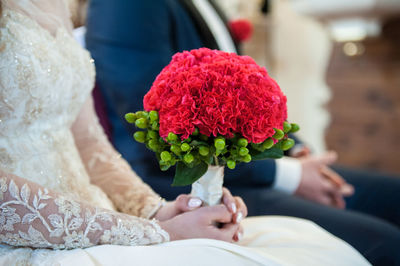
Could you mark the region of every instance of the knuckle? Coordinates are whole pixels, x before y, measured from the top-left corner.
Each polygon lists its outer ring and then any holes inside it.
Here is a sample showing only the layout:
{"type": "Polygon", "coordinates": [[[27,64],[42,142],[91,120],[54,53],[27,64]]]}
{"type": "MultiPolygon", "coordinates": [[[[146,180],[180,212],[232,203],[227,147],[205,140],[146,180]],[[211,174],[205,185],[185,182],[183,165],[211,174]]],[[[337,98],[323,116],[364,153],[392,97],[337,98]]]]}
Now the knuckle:
{"type": "Polygon", "coordinates": [[[176,200],[176,201],[180,202],[186,199],[187,197],[187,195],[183,194],[182,194],[178,196],[176,200]]]}
{"type": "Polygon", "coordinates": [[[232,198],[229,196],[225,195],[223,198],[223,202],[226,204],[227,204],[232,202],[232,198]]]}
{"type": "Polygon", "coordinates": [[[243,199],[241,197],[237,196],[235,196],[234,199],[239,202],[242,203],[243,201],[243,199]]]}

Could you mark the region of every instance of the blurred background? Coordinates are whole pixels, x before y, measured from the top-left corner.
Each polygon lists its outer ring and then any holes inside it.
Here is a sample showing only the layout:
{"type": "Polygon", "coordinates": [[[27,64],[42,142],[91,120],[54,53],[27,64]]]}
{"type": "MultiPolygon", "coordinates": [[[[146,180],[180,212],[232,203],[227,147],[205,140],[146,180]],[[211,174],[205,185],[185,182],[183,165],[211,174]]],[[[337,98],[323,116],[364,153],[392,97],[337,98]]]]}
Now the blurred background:
{"type": "MultiPolygon", "coordinates": [[[[288,98],[289,120],[301,125],[300,136],[317,154],[329,149],[338,151],[340,165],[360,168],[375,169],[390,173],[400,174],[400,65],[400,0],[220,0],[216,0],[229,20],[246,19],[252,24],[253,30],[250,39],[242,44],[242,53],[251,56],[261,65],[266,67],[271,76],[275,78],[288,98]]],[[[84,24],[86,11],[86,0],[69,0],[71,7],[74,23],[79,26],[84,24]]]]}
{"type": "Polygon", "coordinates": [[[243,44],[243,53],[251,56],[260,64],[264,66],[277,81],[288,98],[289,120],[298,122],[301,126],[300,137],[318,153],[328,149],[336,150],[339,155],[338,164],[360,168],[378,169],[385,172],[400,173],[400,4],[400,0],[274,0],[267,1],[256,0],[218,0],[230,18],[246,18],[252,22],[254,30],[251,39],[243,44]]]}

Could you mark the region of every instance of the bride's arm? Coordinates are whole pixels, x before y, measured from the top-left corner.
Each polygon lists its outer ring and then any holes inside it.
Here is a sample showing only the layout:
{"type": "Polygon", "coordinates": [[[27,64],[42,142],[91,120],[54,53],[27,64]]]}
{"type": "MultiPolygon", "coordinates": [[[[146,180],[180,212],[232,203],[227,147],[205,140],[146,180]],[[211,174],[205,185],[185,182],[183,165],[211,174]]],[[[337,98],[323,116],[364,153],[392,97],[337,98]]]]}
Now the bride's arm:
{"type": "Polygon", "coordinates": [[[78,118],[72,128],[76,144],[79,150],[80,155],[91,178],[91,182],[102,188],[115,205],[118,210],[124,213],[145,218],[151,218],[159,208],[161,203],[160,197],[136,175],[129,165],[112,146],[105,135],[95,112],[91,96],[84,106],[78,118]]]}
{"type": "Polygon", "coordinates": [[[0,243],[4,243],[9,245],[60,249],[68,248],[83,248],[95,245],[106,244],[129,245],[142,245],[153,244],[168,241],[169,237],[167,233],[161,229],[156,222],[90,206],[86,204],[72,200],[24,179],[5,173],[0,170],[0,243]]]}

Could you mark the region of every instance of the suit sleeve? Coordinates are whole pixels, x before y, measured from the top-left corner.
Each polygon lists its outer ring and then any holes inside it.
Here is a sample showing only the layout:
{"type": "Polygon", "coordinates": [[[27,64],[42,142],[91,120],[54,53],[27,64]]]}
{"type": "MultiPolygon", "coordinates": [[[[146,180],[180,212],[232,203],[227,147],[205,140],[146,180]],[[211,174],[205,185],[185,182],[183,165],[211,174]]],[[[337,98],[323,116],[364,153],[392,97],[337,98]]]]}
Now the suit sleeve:
{"type": "Polygon", "coordinates": [[[171,24],[164,21],[169,21],[169,12],[165,1],[156,0],[148,1],[125,0],[115,1],[92,0],[89,8],[86,40],[87,46],[96,62],[97,80],[102,92],[115,113],[121,117],[128,112],[143,109],[142,102],[143,96],[149,89],[156,75],[169,61],[173,53],[171,35],[171,24]]]}
{"type": "Polygon", "coordinates": [[[227,169],[226,167],[224,180],[226,185],[237,186],[265,186],[270,187],[274,183],[276,172],[276,164],[275,160],[267,159],[268,160],[254,161],[248,164],[244,163],[239,164],[234,170],[227,169]]]}

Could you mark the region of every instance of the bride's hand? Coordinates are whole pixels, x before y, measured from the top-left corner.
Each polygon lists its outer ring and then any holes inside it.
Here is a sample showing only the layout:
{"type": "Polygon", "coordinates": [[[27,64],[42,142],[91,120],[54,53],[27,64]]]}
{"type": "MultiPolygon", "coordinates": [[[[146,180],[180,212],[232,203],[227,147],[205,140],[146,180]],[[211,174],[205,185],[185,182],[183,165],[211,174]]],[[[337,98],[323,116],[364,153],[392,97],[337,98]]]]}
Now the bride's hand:
{"type": "Polygon", "coordinates": [[[204,207],[193,211],[180,214],[171,219],[161,222],[160,225],[164,230],[168,232],[170,236],[170,240],[178,240],[196,238],[209,238],[231,242],[240,240],[242,229],[239,223],[231,223],[233,215],[227,208],[225,205],[220,204],[215,206],[204,207]],[[217,227],[215,223],[221,223],[223,227],[217,227]]]}
{"type": "Polygon", "coordinates": [[[182,194],[177,197],[175,201],[167,202],[164,206],[160,208],[154,217],[156,219],[160,221],[163,221],[168,220],[182,213],[194,210],[202,206],[202,202],[199,198],[191,197],[190,195],[182,194]]]}
{"type": "MultiPolygon", "coordinates": [[[[171,202],[167,202],[156,214],[154,218],[160,221],[164,221],[172,218],[180,214],[188,211],[192,211],[198,208],[202,205],[202,201],[197,198],[189,196],[191,195],[182,194],[176,198],[176,200],[171,202]]],[[[227,188],[223,188],[223,197],[222,202],[227,208],[232,215],[232,222],[236,223],[240,223],[241,220],[247,216],[247,208],[243,201],[240,197],[233,197],[227,188]]]]}
{"type": "Polygon", "coordinates": [[[232,222],[236,223],[240,223],[241,220],[247,216],[248,212],[247,207],[241,197],[233,196],[232,195],[228,189],[224,187],[223,190],[223,197],[222,201],[223,203],[228,209],[232,214],[232,222]]]}

